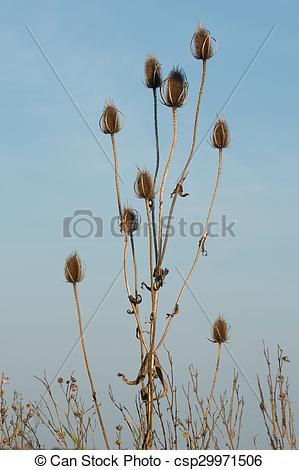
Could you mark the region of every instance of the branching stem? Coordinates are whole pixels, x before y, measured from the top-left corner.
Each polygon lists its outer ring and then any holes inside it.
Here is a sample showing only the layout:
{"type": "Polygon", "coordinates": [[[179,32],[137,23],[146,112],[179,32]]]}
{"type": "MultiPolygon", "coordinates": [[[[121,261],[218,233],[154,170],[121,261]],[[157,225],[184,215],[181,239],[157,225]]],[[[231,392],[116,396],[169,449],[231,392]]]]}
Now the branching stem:
{"type": "MultiPolygon", "coordinates": [[[[187,287],[190,280],[194,272],[199,259],[203,249],[205,241],[207,237],[212,210],[214,206],[220,183],[221,179],[222,171],[222,149],[219,149],[219,153],[218,168],[217,178],[215,186],[213,195],[211,200],[205,225],[203,235],[198,245],[197,251],[193,263],[189,272],[186,279],[185,279],[178,296],[173,310],[175,313],[177,307],[179,306],[183,296],[184,292],[187,287]]],[[[166,327],[158,344],[156,348],[156,352],[158,351],[168,333],[171,324],[175,315],[170,315],[167,321],[166,327]]]]}
{"type": "MultiPolygon", "coordinates": [[[[124,275],[125,283],[126,288],[128,297],[132,296],[131,295],[131,292],[129,284],[128,274],[127,267],[127,256],[128,244],[129,240],[127,234],[125,234],[125,242],[123,258],[124,275]]],[[[148,351],[148,347],[143,333],[142,326],[140,320],[138,308],[137,309],[138,306],[131,303],[133,312],[136,320],[140,339],[146,351],[148,351]]]]}
{"type": "Polygon", "coordinates": [[[198,98],[193,131],[193,136],[191,148],[190,153],[178,183],[174,192],[170,209],[168,217],[167,224],[163,246],[162,252],[160,256],[159,265],[161,265],[163,261],[165,254],[170,232],[171,223],[175,206],[179,192],[180,185],[184,185],[183,184],[186,178],[188,169],[193,158],[195,154],[198,135],[197,137],[200,110],[203,92],[204,87],[206,79],[206,65],[207,63],[205,59],[203,62],[202,76],[200,88],[198,98]]]}

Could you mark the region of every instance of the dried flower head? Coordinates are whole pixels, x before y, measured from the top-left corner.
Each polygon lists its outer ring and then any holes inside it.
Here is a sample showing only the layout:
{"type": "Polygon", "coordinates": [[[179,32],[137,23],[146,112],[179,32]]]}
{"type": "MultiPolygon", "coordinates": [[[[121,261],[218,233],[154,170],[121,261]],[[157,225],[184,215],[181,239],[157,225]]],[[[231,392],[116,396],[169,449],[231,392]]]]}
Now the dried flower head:
{"type": "Polygon", "coordinates": [[[75,251],[70,255],[68,256],[65,263],[65,267],[64,269],[66,281],[70,283],[75,284],[80,282],[84,279],[85,275],[85,269],[83,265],[79,255],[77,251],[75,251]]]}
{"type": "Polygon", "coordinates": [[[230,327],[226,321],[223,317],[219,316],[214,322],[212,328],[212,341],[215,343],[221,344],[227,342],[229,339],[229,335],[230,327]]]}
{"type": "Polygon", "coordinates": [[[162,81],[162,70],[161,65],[156,58],[152,55],[148,55],[145,62],[145,84],[148,88],[157,89],[155,88],[160,88],[162,81]]]}
{"type": "Polygon", "coordinates": [[[229,146],[230,140],[230,135],[228,126],[227,122],[223,119],[222,118],[218,118],[214,126],[214,128],[212,138],[212,143],[213,147],[220,149],[226,148],[229,146]]]}
{"type": "Polygon", "coordinates": [[[191,50],[192,54],[196,59],[201,60],[207,60],[211,58],[214,54],[217,51],[213,49],[212,41],[216,39],[212,38],[210,32],[205,28],[200,25],[195,32],[191,40],[191,50]]]}
{"type": "Polygon", "coordinates": [[[154,199],[155,195],[155,191],[154,180],[150,173],[146,170],[138,170],[138,172],[137,177],[135,181],[134,188],[136,194],[138,198],[145,199],[151,201],[154,199]]]}
{"type": "Polygon", "coordinates": [[[128,206],[124,208],[122,213],[121,230],[127,234],[131,234],[137,230],[139,225],[140,219],[140,217],[137,211],[132,208],[128,206]]]}
{"type": "Polygon", "coordinates": [[[104,134],[114,134],[119,132],[122,128],[124,123],[120,116],[120,112],[112,102],[108,101],[105,106],[102,114],[99,121],[99,125],[101,129],[104,134]]]}
{"type": "Polygon", "coordinates": [[[185,73],[182,69],[178,67],[174,67],[167,78],[163,82],[161,88],[161,94],[162,102],[166,105],[173,108],[177,108],[182,107],[185,103],[187,99],[189,85],[185,73]]]}

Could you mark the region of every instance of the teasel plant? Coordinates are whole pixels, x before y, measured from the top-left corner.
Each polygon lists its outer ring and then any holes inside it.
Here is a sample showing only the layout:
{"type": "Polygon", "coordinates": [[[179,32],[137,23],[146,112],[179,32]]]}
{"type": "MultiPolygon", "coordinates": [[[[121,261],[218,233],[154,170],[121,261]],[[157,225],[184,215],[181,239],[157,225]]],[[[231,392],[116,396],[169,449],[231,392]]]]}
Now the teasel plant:
{"type": "MultiPolygon", "coordinates": [[[[217,118],[211,136],[211,143],[218,153],[218,173],[212,198],[209,207],[203,234],[198,243],[198,247],[188,275],[179,291],[174,307],[167,316],[166,324],[158,338],[157,323],[159,312],[159,295],[169,271],[163,264],[169,240],[171,222],[178,197],[186,197],[183,187],[190,169],[190,165],[197,151],[199,118],[206,79],[208,61],[212,59],[217,49],[217,42],[206,28],[200,25],[192,36],[190,47],[193,57],[202,64],[201,75],[195,112],[191,147],[174,189],[170,196],[171,200],[165,234],[163,238],[163,220],[165,193],[171,166],[175,157],[178,135],[178,124],[179,112],[188,100],[189,84],[184,70],[178,66],[173,67],[164,79],[162,75],[162,67],[158,59],[153,54],[146,57],[144,69],[144,85],[153,92],[153,115],[155,146],[155,162],[153,175],[149,169],[139,169],[134,184],[134,190],[137,197],[144,201],[149,237],[149,282],[142,282],[140,286],[150,292],[150,327],[149,336],[145,335],[140,318],[140,311],[143,299],[139,291],[139,284],[136,252],[134,244],[134,233],[138,226],[139,218],[135,210],[129,206],[122,206],[119,187],[118,158],[115,136],[121,129],[123,125],[122,115],[111,101],[106,102],[100,121],[100,127],[104,134],[110,134],[114,159],[115,179],[120,230],[124,236],[125,243],[123,256],[124,280],[130,306],[128,313],[133,314],[136,320],[136,335],[140,343],[141,353],[141,363],[136,379],[129,381],[123,373],[118,374],[127,385],[140,385],[142,399],[146,407],[146,429],[142,445],[142,449],[151,449],[153,445],[155,403],[167,395],[168,387],[158,355],[159,350],[164,343],[172,322],[179,310],[183,295],[189,283],[201,255],[206,254],[205,245],[212,213],[221,180],[223,150],[229,146],[230,139],[228,125],[222,117],[217,118]],[[159,130],[159,102],[171,110],[172,118],[172,140],[167,158],[163,160],[160,153],[159,130]],[[131,289],[127,266],[127,262],[129,243],[133,262],[134,294],[131,289]],[[163,388],[157,393],[157,382],[163,388]]],[[[204,435],[219,368],[221,344],[228,339],[224,336],[220,342],[214,330],[213,340],[218,344],[218,358],[216,371],[203,423],[202,432],[204,435]]],[[[216,322],[219,328],[227,325],[225,321],[219,318],[216,322]]]]}
{"type": "Polygon", "coordinates": [[[214,394],[215,387],[219,372],[222,345],[228,342],[229,338],[230,327],[226,321],[223,317],[219,316],[214,322],[212,326],[212,338],[209,340],[217,345],[217,358],[214,376],[210,392],[207,406],[205,410],[204,415],[201,433],[200,432],[203,444],[202,447],[204,448],[208,448],[207,444],[205,444],[205,438],[207,434],[208,423],[207,423],[209,415],[214,394]]]}
{"type": "Polygon", "coordinates": [[[75,251],[68,256],[66,260],[64,270],[66,282],[72,284],[76,306],[79,329],[80,338],[84,360],[91,389],[92,398],[105,444],[106,448],[110,450],[110,447],[106,430],[100,409],[100,404],[98,401],[90,366],[87,354],[83,325],[82,320],[81,310],[78,292],[78,284],[85,278],[85,268],[77,251],[75,251]]]}

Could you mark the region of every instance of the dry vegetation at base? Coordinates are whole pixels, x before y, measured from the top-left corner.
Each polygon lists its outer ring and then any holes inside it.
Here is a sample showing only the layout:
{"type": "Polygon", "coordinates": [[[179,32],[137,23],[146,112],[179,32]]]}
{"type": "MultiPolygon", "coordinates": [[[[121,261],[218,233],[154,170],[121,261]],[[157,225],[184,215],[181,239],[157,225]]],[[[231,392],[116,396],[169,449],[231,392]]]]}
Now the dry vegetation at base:
{"type": "MultiPolygon", "coordinates": [[[[100,449],[105,445],[99,425],[97,413],[94,403],[85,405],[80,393],[78,384],[74,376],[66,380],[61,377],[51,386],[46,378],[38,379],[42,385],[42,393],[39,403],[23,402],[21,395],[15,392],[12,398],[6,396],[7,378],[2,374],[0,390],[0,449],[45,449],[41,436],[59,449],[100,449]]],[[[231,387],[211,400],[210,396],[205,399],[201,398],[198,371],[189,367],[190,380],[188,384],[182,387],[183,397],[183,406],[178,406],[178,388],[174,380],[174,370],[172,357],[168,351],[169,372],[166,376],[168,392],[165,399],[156,399],[154,409],[154,421],[155,427],[153,449],[239,449],[242,442],[242,432],[245,428],[244,415],[245,402],[238,382],[239,374],[234,371],[231,387]],[[181,408],[187,410],[183,414],[181,408]]],[[[263,381],[259,376],[257,380],[260,398],[256,411],[262,414],[264,422],[264,435],[267,440],[269,449],[296,449],[296,440],[292,402],[289,395],[289,383],[284,371],[287,361],[282,349],[278,345],[276,365],[272,367],[269,352],[265,347],[266,375],[263,381]]],[[[120,403],[109,387],[109,397],[119,413],[119,424],[113,429],[107,428],[107,435],[112,449],[141,449],[147,429],[146,406],[138,394],[131,406],[120,403]]],[[[248,446],[260,448],[256,438],[252,435],[252,443],[248,446]]],[[[155,389],[155,396],[159,397],[159,390],[155,389]]]]}

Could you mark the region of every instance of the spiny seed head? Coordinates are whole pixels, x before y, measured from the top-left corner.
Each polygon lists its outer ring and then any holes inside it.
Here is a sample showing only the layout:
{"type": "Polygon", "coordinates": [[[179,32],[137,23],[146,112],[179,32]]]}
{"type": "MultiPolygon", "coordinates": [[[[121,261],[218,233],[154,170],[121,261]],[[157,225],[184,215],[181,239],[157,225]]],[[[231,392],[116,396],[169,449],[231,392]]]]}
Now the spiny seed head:
{"type": "Polygon", "coordinates": [[[154,199],[155,195],[155,190],[153,177],[151,175],[147,170],[138,170],[138,173],[135,181],[134,188],[136,194],[138,198],[144,199],[152,201],[154,199]]]}
{"type": "Polygon", "coordinates": [[[162,102],[166,105],[173,108],[177,108],[182,107],[185,103],[187,99],[189,85],[185,73],[182,69],[178,67],[174,67],[171,71],[169,75],[163,82],[161,88],[161,94],[162,102]]]}
{"type": "Polygon", "coordinates": [[[81,282],[84,279],[85,275],[85,268],[82,263],[81,259],[77,251],[75,251],[69,255],[66,260],[65,265],[64,271],[65,273],[65,278],[67,282],[74,284],[81,282]]]}
{"type": "Polygon", "coordinates": [[[230,134],[227,122],[223,119],[222,118],[218,118],[214,126],[214,128],[212,138],[212,144],[214,148],[222,149],[228,147],[230,142],[230,134]]]}
{"type": "Polygon", "coordinates": [[[160,88],[162,81],[162,70],[161,65],[156,58],[152,55],[148,55],[145,62],[145,84],[148,88],[157,89],[155,88],[160,88]]]}
{"type": "Polygon", "coordinates": [[[140,222],[140,217],[137,211],[135,210],[131,207],[128,206],[123,209],[122,216],[121,227],[121,231],[125,232],[127,234],[131,234],[137,230],[140,222]]]}
{"type": "Polygon", "coordinates": [[[229,335],[230,327],[226,321],[223,317],[219,316],[214,322],[212,328],[212,341],[215,343],[221,344],[227,342],[229,339],[229,335]]]}
{"type": "Polygon", "coordinates": [[[192,38],[191,43],[191,50],[192,54],[196,59],[201,60],[208,60],[213,56],[215,52],[213,48],[212,42],[213,38],[211,37],[210,33],[207,29],[200,25],[195,32],[192,38]]]}
{"type": "Polygon", "coordinates": [[[104,109],[99,121],[99,125],[101,129],[104,134],[114,134],[119,132],[122,128],[124,123],[120,116],[120,112],[112,102],[108,101],[105,105],[104,109]]]}

